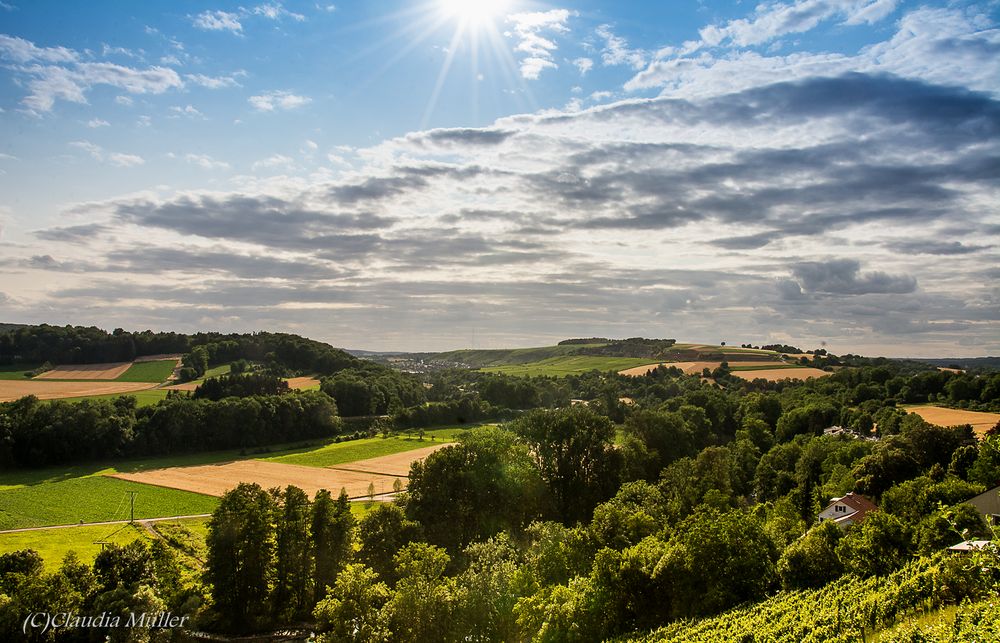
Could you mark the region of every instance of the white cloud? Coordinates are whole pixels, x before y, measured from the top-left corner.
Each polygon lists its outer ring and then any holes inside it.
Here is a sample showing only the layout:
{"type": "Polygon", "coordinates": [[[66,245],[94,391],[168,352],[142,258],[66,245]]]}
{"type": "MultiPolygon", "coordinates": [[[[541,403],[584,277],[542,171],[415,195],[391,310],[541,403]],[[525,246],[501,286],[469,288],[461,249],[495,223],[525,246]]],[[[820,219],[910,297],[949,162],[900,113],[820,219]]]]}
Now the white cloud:
{"type": "Polygon", "coordinates": [[[608,66],[628,65],[637,70],[642,68],[646,62],[646,54],[643,50],[629,48],[626,40],[612,33],[610,25],[605,24],[598,27],[596,31],[597,35],[605,40],[605,45],[601,52],[603,65],[608,66]]]}
{"type": "Polygon", "coordinates": [[[188,153],[184,158],[187,163],[194,165],[206,170],[220,170],[229,169],[230,165],[226,162],[217,160],[207,155],[203,155],[188,153]]]}
{"type": "Polygon", "coordinates": [[[889,40],[866,47],[856,54],[798,52],[783,56],[769,56],[750,51],[734,52],[718,57],[704,51],[697,55],[655,61],[625,84],[625,89],[630,91],[659,87],[671,95],[690,97],[730,92],[771,82],[777,78],[788,81],[815,76],[832,76],[852,71],[868,73],[888,73],[933,83],[952,84],[959,78],[970,89],[1000,94],[1000,28],[982,29],[983,16],[949,9],[917,9],[900,18],[895,35],[889,40]]]}
{"type": "Polygon", "coordinates": [[[82,150],[89,154],[93,159],[102,162],[106,162],[118,167],[131,167],[141,165],[145,163],[144,159],[137,155],[115,152],[109,152],[100,146],[88,141],[84,140],[70,142],[69,145],[82,150]]]}
{"type": "Polygon", "coordinates": [[[86,93],[95,85],[106,85],[119,88],[131,93],[162,93],[170,89],[183,87],[183,83],[177,73],[170,68],[155,66],[143,70],[107,62],[83,62],[78,52],[62,47],[39,47],[23,39],[0,35],[0,56],[23,64],[14,68],[16,74],[27,77],[28,94],[21,101],[30,113],[49,112],[58,99],[83,104],[87,103],[86,93]]]}
{"type": "Polygon", "coordinates": [[[6,11],[13,11],[17,10],[17,6],[10,4],[6,2],[0,1],[0,9],[2,9],[6,11]]]}
{"type": "Polygon", "coordinates": [[[336,12],[337,7],[333,4],[325,4],[325,5],[317,3],[315,6],[317,10],[324,11],[330,13],[336,12]]]}
{"type": "Polygon", "coordinates": [[[0,34],[0,56],[18,63],[40,62],[47,63],[57,63],[76,62],[79,58],[79,53],[64,47],[38,47],[31,42],[21,38],[0,34]]]}
{"type": "Polygon", "coordinates": [[[262,170],[285,169],[290,169],[294,167],[294,160],[290,157],[280,154],[276,154],[253,163],[251,169],[254,171],[262,170]]]}
{"type": "Polygon", "coordinates": [[[182,116],[190,118],[203,119],[206,117],[197,109],[191,105],[187,105],[183,107],[179,106],[171,106],[168,111],[175,117],[180,117],[182,116]]]}
{"type": "Polygon", "coordinates": [[[211,89],[215,89],[240,86],[239,82],[232,76],[223,76],[213,77],[201,74],[188,74],[184,76],[186,81],[211,89]]]}
{"type": "Polygon", "coordinates": [[[836,17],[842,18],[845,24],[852,25],[876,22],[885,18],[895,10],[898,0],[798,0],[790,3],[777,2],[763,3],[757,6],[751,18],[733,20],[720,26],[710,25],[700,30],[701,46],[711,46],[730,45],[742,47],[759,45],[786,34],[807,32],[826,20],[836,17]]]}
{"type": "Polygon", "coordinates": [[[192,19],[194,26],[200,29],[214,31],[228,31],[235,34],[242,34],[242,27],[238,14],[218,10],[214,11],[205,11],[199,14],[192,19]]]}
{"type": "Polygon", "coordinates": [[[304,15],[292,12],[283,7],[280,3],[274,2],[259,5],[250,10],[252,14],[262,16],[272,20],[278,20],[283,17],[287,17],[299,22],[306,20],[304,15]]]}
{"type": "Polygon", "coordinates": [[[170,54],[171,55],[162,56],[160,59],[160,63],[165,65],[180,66],[182,63],[176,55],[170,54]]]}
{"type": "Polygon", "coordinates": [[[313,102],[311,98],[299,95],[286,91],[270,91],[259,95],[252,96],[247,100],[256,110],[269,112],[279,110],[290,110],[298,108],[313,102]]]}
{"type": "Polygon", "coordinates": [[[589,58],[583,57],[573,59],[572,64],[577,67],[582,77],[584,75],[593,68],[593,61],[589,58]]]}
{"type": "Polygon", "coordinates": [[[553,53],[558,47],[554,41],[541,35],[542,32],[564,33],[569,31],[566,24],[571,15],[570,11],[563,9],[555,9],[544,12],[528,12],[509,15],[506,20],[514,25],[514,33],[518,40],[515,50],[525,55],[521,62],[521,74],[524,79],[536,80],[544,69],[558,67],[553,58],[553,53]]]}
{"type": "Polygon", "coordinates": [[[125,106],[132,106],[134,103],[133,99],[127,96],[122,95],[115,97],[115,102],[120,105],[125,106]]]}
{"type": "Polygon", "coordinates": [[[137,127],[145,128],[146,127],[150,127],[152,124],[152,120],[150,116],[146,115],[142,115],[138,117],[136,123],[137,127]]]}
{"type": "Polygon", "coordinates": [[[108,127],[111,124],[107,121],[102,119],[95,118],[87,122],[87,127],[92,128],[108,127]]]}

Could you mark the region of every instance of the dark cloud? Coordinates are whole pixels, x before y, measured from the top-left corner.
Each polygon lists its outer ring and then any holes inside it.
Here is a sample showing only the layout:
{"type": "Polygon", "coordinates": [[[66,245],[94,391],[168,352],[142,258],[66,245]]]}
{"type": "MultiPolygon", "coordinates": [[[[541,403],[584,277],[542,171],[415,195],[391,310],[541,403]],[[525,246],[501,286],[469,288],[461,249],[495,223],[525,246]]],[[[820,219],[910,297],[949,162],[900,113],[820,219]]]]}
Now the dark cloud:
{"type": "Polygon", "coordinates": [[[123,201],[110,204],[117,221],[143,226],[170,230],[181,234],[254,243],[269,247],[299,250],[357,248],[357,232],[389,226],[392,220],[386,217],[363,213],[359,214],[328,213],[306,208],[276,197],[235,195],[222,198],[199,195],[179,197],[173,200],[159,203],[148,201],[123,201]]]}
{"type": "Polygon", "coordinates": [[[880,271],[860,273],[860,262],[848,259],[823,262],[805,262],[793,266],[792,271],[802,289],[808,292],[831,294],[854,295],[877,293],[910,293],[916,289],[916,281],[913,277],[905,275],[890,275],[880,271]]]}
{"type": "Polygon", "coordinates": [[[358,184],[338,186],[330,189],[329,194],[334,201],[342,205],[353,205],[363,202],[379,201],[397,196],[409,191],[419,190],[427,187],[428,183],[423,177],[414,175],[405,175],[396,177],[375,177],[367,179],[358,184]]]}
{"type": "Polygon", "coordinates": [[[464,129],[441,129],[428,131],[410,139],[418,142],[425,141],[440,145],[457,144],[461,145],[494,146],[504,142],[515,133],[506,130],[462,128],[464,129]]]}
{"type": "Polygon", "coordinates": [[[110,229],[107,225],[96,223],[71,226],[50,228],[33,232],[34,236],[39,239],[49,241],[81,243],[92,241],[96,237],[109,231],[110,229]]]}
{"type": "Polygon", "coordinates": [[[105,269],[120,272],[128,272],[154,274],[170,272],[223,273],[245,278],[312,279],[330,279],[344,277],[347,273],[343,270],[331,267],[324,262],[295,260],[283,260],[266,256],[237,254],[230,252],[192,248],[180,249],[153,247],[140,247],[110,252],[104,257],[111,265],[105,269]]]}
{"type": "Polygon", "coordinates": [[[775,240],[775,235],[772,231],[763,233],[734,237],[718,239],[711,241],[710,244],[719,247],[732,250],[746,250],[757,249],[765,246],[775,240]]]}
{"type": "Polygon", "coordinates": [[[898,252],[905,254],[957,255],[971,254],[994,247],[989,245],[966,245],[958,241],[912,240],[887,243],[886,247],[898,252]]]}

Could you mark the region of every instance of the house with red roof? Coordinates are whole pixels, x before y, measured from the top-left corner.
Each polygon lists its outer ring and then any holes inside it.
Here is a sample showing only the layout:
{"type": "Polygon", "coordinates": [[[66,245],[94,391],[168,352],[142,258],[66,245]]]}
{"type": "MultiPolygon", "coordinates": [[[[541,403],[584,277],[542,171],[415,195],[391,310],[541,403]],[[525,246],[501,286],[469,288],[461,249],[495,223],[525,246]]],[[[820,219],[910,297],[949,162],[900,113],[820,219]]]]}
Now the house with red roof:
{"type": "Polygon", "coordinates": [[[866,497],[850,492],[844,496],[832,499],[830,503],[818,516],[818,521],[832,520],[839,526],[844,529],[851,525],[862,522],[869,513],[877,509],[876,505],[866,497]]]}

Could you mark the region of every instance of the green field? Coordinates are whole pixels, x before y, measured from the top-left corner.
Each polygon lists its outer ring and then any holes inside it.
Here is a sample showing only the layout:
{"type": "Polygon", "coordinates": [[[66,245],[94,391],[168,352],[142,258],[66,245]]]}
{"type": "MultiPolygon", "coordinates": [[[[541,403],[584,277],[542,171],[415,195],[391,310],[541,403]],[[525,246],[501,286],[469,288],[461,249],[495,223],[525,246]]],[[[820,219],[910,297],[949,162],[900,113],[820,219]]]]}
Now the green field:
{"type": "Polygon", "coordinates": [[[26,379],[25,374],[37,367],[20,365],[0,365],[0,380],[22,380],[26,379]]]}
{"type": "Polygon", "coordinates": [[[123,382],[136,382],[159,383],[165,382],[173,372],[177,360],[158,360],[160,361],[142,362],[134,363],[129,369],[115,380],[123,382]]]}
{"type": "Polygon", "coordinates": [[[75,551],[82,561],[89,564],[101,549],[101,545],[96,542],[102,540],[120,545],[124,545],[137,539],[151,540],[152,536],[143,528],[133,525],[105,525],[103,526],[81,526],[25,532],[0,534],[0,554],[23,549],[34,549],[40,554],[47,569],[51,571],[58,567],[65,555],[71,551],[75,551]]]}
{"type": "Polygon", "coordinates": [[[407,436],[384,438],[378,437],[331,444],[318,448],[303,449],[297,452],[259,459],[275,462],[307,466],[328,467],[371,458],[389,455],[426,447],[438,443],[451,441],[465,429],[459,428],[447,428],[427,431],[423,441],[414,436],[407,436]]]}
{"type": "Polygon", "coordinates": [[[631,358],[576,355],[545,358],[536,362],[480,368],[483,372],[499,373],[517,376],[563,376],[571,374],[581,374],[592,370],[609,371],[617,371],[652,363],[650,359],[644,358],[631,358]]]}
{"type": "Polygon", "coordinates": [[[128,492],[136,492],[135,518],[148,518],[177,515],[210,513],[219,501],[214,497],[100,476],[89,476],[57,482],[34,485],[0,491],[0,529],[5,529],[129,519],[128,492]]]}
{"type": "Polygon", "coordinates": [[[581,348],[601,346],[606,344],[589,344],[585,345],[568,345],[513,349],[466,349],[440,353],[428,354],[427,358],[433,361],[462,363],[474,368],[517,365],[540,361],[555,357],[560,357],[576,355],[581,348]]]}
{"type": "Polygon", "coordinates": [[[138,407],[151,406],[166,398],[169,391],[166,389],[155,388],[146,390],[132,392],[67,398],[61,398],[57,400],[48,400],[50,401],[77,402],[86,400],[109,399],[116,399],[128,395],[136,398],[138,407]]]}

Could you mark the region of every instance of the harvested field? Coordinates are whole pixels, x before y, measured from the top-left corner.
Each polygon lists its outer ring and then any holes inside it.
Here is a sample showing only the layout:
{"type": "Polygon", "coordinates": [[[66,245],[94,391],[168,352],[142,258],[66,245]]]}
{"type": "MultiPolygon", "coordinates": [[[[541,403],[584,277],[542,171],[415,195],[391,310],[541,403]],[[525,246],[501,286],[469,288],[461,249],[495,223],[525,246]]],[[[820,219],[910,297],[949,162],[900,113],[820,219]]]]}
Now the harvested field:
{"type": "Polygon", "coordinates": [[[90,381],[80,382],[28,380],[24,381],[8,380],[0,380],[0,402],[11,401],[31,394],[41,399],[52,399],[71,398],[96,395],[128,393],[154,388],[155,384],[136,382],[110,382],[90,381]]]}
{"type": "Polygon", "coordinates": [[[411,463],[447,445],[441,444],[397,454],[357,461],[332,468],[324,468],[255,460],[244,460],[215,465],[164,468],[132,473],[119,473],[112,476],[121,479],[217,496],[221,495],[241,482],[257,483],[266,488],[293,485],[300,487],[312,497],[319,489],[327,489],[336,494],[344,487],[351,498],[367,497],[369,484],[375,484],[376,493],[390,492],[396,478],[404,481],[411,463]]]}
{"type": "Polygon", "coordinates": [[[314,388],[318,388],[320,384],[319,380],[312,377],[297,377],[295,378],[289,378],[287,381],[290,389],[295,390],[304,390],[314,388]]]}
{"type": "Polygon", "coordinates": [[[805,379],[822,377],[832,375],[829,372],[814,368],[776,368],[774,369],[769,369],[742,371],[735,371],[731,374],[747,380],[764,379],[771,381],[775,381],[789,379],[805,379]]]}
{"type": "Polygon", "coordinates": [[[980,412],[929,406],[917,406],[915,407],[904,407],[904,410],[917,414],[929,423],[945,427],[968,424],[972,426],[977,436],[981,436],[1000,421],[1000,414],[996,413],[980,412]]]}
{"type": "Polygon", "coordinates": [[[126,372],[131,366],[132,362],[72,365],[58,366],[37,376],[34,380],[114,380],[126,372]]]}
{"type": "MultiPolygon", "coordinates": [[[[619,374],[629,376],[640,376],[662,364],[667,367],[675,367],[681,369],[686,375],[699,374],[706,368],[713,370],[722,363],[718,361],[691,361],[687,362],[658,362],[619,371],[619,374]]],[[[787,367],[786,363],[775,361],[728,361],[730,368],[751,367],[755,369],[770,370],[769,367],[787,367]]]]}

